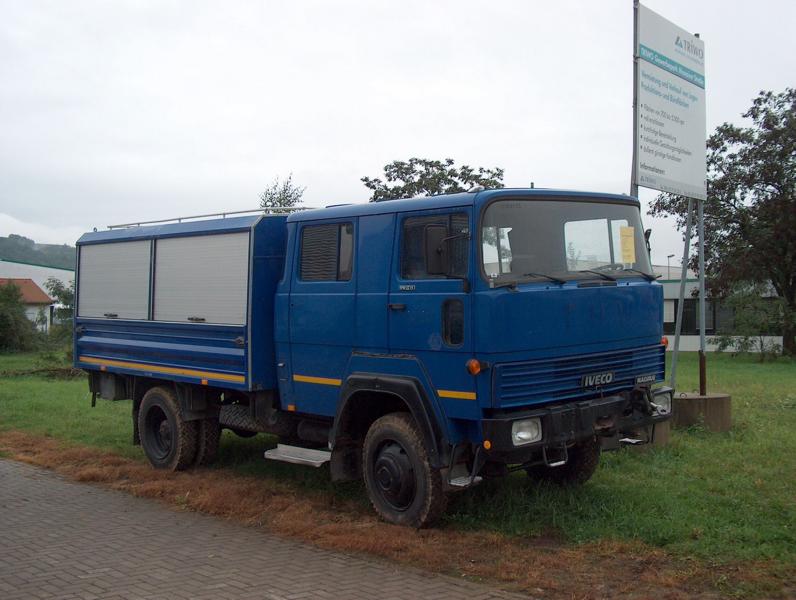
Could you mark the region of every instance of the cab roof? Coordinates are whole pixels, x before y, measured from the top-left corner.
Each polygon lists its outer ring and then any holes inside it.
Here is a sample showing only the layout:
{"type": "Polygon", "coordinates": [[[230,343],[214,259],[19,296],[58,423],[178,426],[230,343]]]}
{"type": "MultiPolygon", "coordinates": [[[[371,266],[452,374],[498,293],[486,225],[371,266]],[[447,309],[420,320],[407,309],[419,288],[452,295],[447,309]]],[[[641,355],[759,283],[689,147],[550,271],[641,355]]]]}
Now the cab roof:
{"type": "Polygon", "coordinates": [[[522,197],[532,199],[541,199],[570,198],[576,200],[595,200],[639,206],[639,201],[634,197],[624,195],[566,190],[535,188],[502,188],[472,192],[372,202],[356,204],[343,204],[291,213],[287,220],[291,222],[341,218],[415,211],[440,209],[463,206],[481,206],[490,200],[502,197],[522,197]]]}

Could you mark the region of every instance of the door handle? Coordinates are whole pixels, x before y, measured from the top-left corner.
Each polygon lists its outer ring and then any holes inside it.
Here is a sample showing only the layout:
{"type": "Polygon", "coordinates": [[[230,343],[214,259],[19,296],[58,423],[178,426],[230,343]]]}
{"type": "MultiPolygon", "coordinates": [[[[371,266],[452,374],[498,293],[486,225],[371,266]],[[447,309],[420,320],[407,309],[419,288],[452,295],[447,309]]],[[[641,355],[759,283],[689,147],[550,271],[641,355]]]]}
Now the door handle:
{"type": "Polygon", "coordinates": [[[389,303],[388,306],[389,309],[395,311],[402,311],[406,310],[406,304],[400,303],[389,303]]]}

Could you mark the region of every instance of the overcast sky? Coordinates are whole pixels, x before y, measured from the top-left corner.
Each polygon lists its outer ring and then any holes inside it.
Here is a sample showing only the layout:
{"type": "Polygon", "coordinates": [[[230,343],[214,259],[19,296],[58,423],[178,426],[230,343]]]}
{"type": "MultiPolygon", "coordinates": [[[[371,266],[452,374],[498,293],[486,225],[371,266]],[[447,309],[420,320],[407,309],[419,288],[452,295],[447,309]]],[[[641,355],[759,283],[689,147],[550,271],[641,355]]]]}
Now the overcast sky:
{"type": "MultiPolygon", "coordinates": [[[[0,0],[0,236],[19,232],[40,242],[73,243],[82,231],[115,223],[257,207],[259,192],[275,177],[292,173],[310,206],[368,200],[360,176],[379,176],[384,163],[413,156],[454,159],[469,165],[505,168],[505,185],[549,187],[628,193],[632,147],[632,1],[471,1],[331,2],[70,1],[0,0]]],[[[738,122],[759,89],[781,90],[796,83],[796,1],[650,0],[645,4],[687,30],[699,32],[706,45],[707,130],[725,121],[738,122]]],[[[645,225],[653,227],[653,261],[665,265],[667,254],[683,252],[671,225],[646,218],[645,225]]],[[[644,204],[656,194],[644,189],[644,204]]]]}

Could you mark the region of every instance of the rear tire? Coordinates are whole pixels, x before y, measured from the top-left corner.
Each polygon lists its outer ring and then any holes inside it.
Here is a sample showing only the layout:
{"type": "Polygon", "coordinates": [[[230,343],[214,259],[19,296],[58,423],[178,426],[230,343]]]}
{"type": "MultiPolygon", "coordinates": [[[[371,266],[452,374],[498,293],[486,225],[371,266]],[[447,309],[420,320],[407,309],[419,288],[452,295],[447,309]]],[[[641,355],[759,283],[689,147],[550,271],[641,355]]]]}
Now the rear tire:
{"type": "Polygon", "coordinates": [[[531,479],[548,482],[563,486],[582,485],[590,479],[599,465],[601,446],[599,439],[593,438],[568,448],[568,462],[560,467],[548,467],[544,465],[539,465],[526,468],[526,472],[531,479]]]}
{"type": "Polygon", "coordinates": [[[147,391],[142,400],[138,413],[138,425],[142,447],[151,464],[156,468],[176,471],[185,470],[193,464],[197,448],[197,422],[184,420],[174,391],[164,387],[154,387],[147,391]]]}
{"type": "Polygon", "coordinates": [[[395,524],[419,528],[431,525],[441,517],[445,510],[447,499],[443,489],[441,473],[430,466],[428,454],[419,431],[410,415],[406,413],[393,413],[377,419],[367,432],[363,448],[363,473],[368,495],[377,513],[387,521],[395,524]]]}
{"type": "Polygon", "coordinates": [[[209,418],[198,421],[198,436],[196,456],[194,462],[194,466],[200,467],[209,465],[216,459],[218,452],[221,430],[219,422],[217,418],[209,418]]]}

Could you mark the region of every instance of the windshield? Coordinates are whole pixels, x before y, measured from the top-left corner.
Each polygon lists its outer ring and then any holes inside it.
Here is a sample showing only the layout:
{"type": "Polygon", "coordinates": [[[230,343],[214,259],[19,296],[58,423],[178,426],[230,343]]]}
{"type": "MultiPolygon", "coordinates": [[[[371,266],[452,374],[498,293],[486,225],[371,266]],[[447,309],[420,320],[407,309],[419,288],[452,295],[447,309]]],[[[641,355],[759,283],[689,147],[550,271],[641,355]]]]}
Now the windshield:
{"type": "Polygon", "coordinates": [[[498,283],[537,278],[555,280],[579,278],[611,278],[652,274],[638,208],[631,205],[577,201],[511,199],[496,201],[485,208],[481,228],[482,257],[484,273],[489,280],[498,283]]]}

